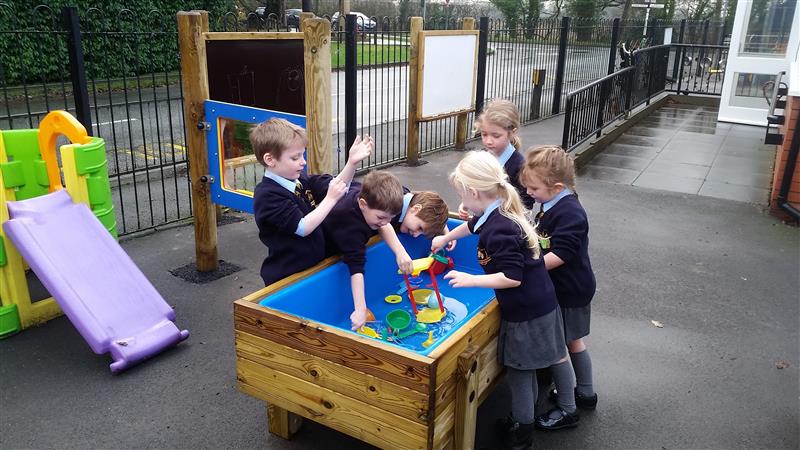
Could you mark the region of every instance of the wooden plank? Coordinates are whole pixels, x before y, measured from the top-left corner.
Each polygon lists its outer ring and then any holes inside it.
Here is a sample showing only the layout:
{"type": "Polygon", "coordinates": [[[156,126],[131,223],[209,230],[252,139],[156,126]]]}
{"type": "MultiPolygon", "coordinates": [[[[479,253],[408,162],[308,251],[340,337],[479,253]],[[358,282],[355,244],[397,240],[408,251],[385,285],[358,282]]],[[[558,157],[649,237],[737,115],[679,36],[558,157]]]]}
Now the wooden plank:
{"type": "Polygon", "coordinates": [[[237,358],[237,378],[239,388],[249,394],[282,408],[313,420],[371,444],[386,448],[419,448],[425,446],[427,427],[400,417],[383,408],[367,405],[360,401],[333,391],[274,370],[242,358],[237,358]]]}
{"type": "Polygon", "coordinates": [[[475,426],[477,421],[478,395],[478,386],[479,382],[478,371],[478,365],[479,347],[470,344],[458,357],[456,376],[457,380],[455,402],[455,426],[454,435],[456,448],[463,449],[473,449],[475,442],[475,426]]]}
{"type": "MultiPolygon", "coordinates": [[[[460,150],[464,149],[468,132],[467,125],[468,113],[457,115],[456,130],[455,149],[460,150]]],[[[462,29],[470,31],[475,29],[475,19],[471,17],[464,17],[462,29]]],[[[477,64],[476,66],[476,72],[477,70],[477,64]]]]}
{"type": "Polygon", "coordinates": [[[308,140],[308,171],[313,174],[332,173],[332,143],[331,78],[330,22],[326,19],[316,18],[302,20],[304,37],[305,85],[306,116],[308,140]]]}
{"type": "Polygon", "coordinates": [[[473,344],[481,348],[499,332],[500,312],[497,302],[493,300],[464,325],[458,329],[448,341],[449,345],[440,345],[429,354],[430,358],[437,360],[437,388],[448,381],[448,377],[455,371],[458,356],[465,350],[468,345],[473,344]]]}
{"type": "Polygon", "coordinates": [[[455,402],[451,402],[446,405],[442,405],[441,414],[437,414],[437,418],[433,427],[433,434],[434,438],[431,448],[436,448],[441,447],[444,441],[451,437],[454,431],[455,421],[455,415],[456,407],[455,402]]]}
{"type": "Polygon", "coordinates": [[[504,371],[504,367],[497,362],[497,335],[483,346],[478,356],[478,385],[477,390],[480,402],[491,392],[498,379],[500,378],[504,371]]]}
{"type": "Polygon", "coordinates": [[[394,384],[371,375],[360,372],[247,333],[236,331],[235,340],[237,356],[260,364],[353,398],[357,398],[366,403],[378,407],[384,407],[401,417],[427,425],[428,421],[428,395],[394,384]]]}
{"type": "Polygon", "coordinates": [[[303,33],[297,32],[207,32],[202,35],[206,41],[237,40],[264,40],[287,39],[304,39],[303,33]]]}
{"type": "Polygon", "coordinates": [[[298,431],[302,424],[304,418],[272,404],[267,404],[267,413],[268,429],[269,433],[273,434],[288,440],[298,431]]]}
{"type": "MultiPolygon", "coordinates": [[[[461,30],[455,29],[453,30],[427,30],[421,31],[422,33],[421,37],[434,36],[451,36],[455,35],[459,36],[462,35],[466,36],[470,35],[479,36],[479,30],[467,30],[465,29],[461,30]]],[[[474,25],[474,18],[473,23],[474,25]]]]}
{"type": "Polygon", "coordinates": [[[334,327],[303,321],[291,315],[255,304],[238,301],[234,303],[234,329],[255,335],[321,358],[389,381],[422,393],[429,393],[428,385],[431,381],[432,359],[370,339],[356,336],[334,327]]]}
{"type": "Polygon", "coordinates": [[[207,17],[198,12],[186,12],[182,11],[177,13],[181,62],[181,77],[182,81],[187,140],[194,221],[196,266],[198,271],[205,272],[217,270],[218,263],[216,213],[212,202],[209,183],[202,183],[201,178],[209,173],[209,165],[207,154],[206,132],[196,126],[204,122],[204,101],[209,98],[208,78],[207,74],[205,41],[201,35],[207,31],[207,17]]]}
{"type": "Polygon", "coordinates": [[[421,61],[419,58],[419,45],[420,33],[423,28],[423,19],[420,17],[412,17],[410,27],[410,41],[408,71],[408,98],[407,133],[407,164],[412,165],[419,165],[419,122],[417,121],[418,113],[418,92],[420,88],[420,83],[422,79],[420,75],[421,67],[421,61]]]}

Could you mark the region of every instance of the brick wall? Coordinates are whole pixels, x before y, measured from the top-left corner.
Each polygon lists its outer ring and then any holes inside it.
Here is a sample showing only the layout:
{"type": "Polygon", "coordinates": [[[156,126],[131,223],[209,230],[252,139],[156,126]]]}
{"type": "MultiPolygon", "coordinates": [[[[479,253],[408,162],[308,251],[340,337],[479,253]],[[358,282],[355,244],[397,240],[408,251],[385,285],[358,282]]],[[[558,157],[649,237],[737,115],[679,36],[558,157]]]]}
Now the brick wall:
{"type": "MultiPolygon", "coordinates": [[[[800,97],[788,97],[785,113],[786,120],[781,129],[784,139],[783,144],[778,147],[776,154],[775,170],[773,179],[770,206],[773,213],[784,218],[789,218],[779,207],[776,200],[779,194],[783,178],[793,134],[795,128],[800,120],[800,97]]],[[[800,160],[795,167],[789,192],[788,200],[795,208],[800,208],[800,160]]]]}

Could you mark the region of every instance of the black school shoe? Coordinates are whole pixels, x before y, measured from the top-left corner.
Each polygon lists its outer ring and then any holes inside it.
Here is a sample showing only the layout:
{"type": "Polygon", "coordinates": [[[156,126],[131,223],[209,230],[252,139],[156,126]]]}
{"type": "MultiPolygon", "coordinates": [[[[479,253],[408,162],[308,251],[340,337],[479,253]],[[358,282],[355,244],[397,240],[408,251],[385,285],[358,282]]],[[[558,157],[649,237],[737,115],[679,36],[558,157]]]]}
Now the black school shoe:
{"type": "Polygon", "coordinates": [[[573,413],[569,413],[557,407],[536,418],[534,423],[537,428],[548,430],[553,430],[576,427],[579,422],[579,416],[577,412],[573,413]]]}
{"type": "MultiPolygon", "coordinates": [[[[581,396],[576,389],[574,394],[575,398],[575,402],[577,407],[585,410],[595,410],[598,401],[598,397],[596,393],[591,396],[581,396]]],[[[557,403],[557,391],[554,389],[549,392],[549,398],[552,402],[557,403]]]]}
{"type": "Polygon", "coordinates": [[[502,441],[502,448],[512,450],[527,450],[532,447],[533,439],[533,434],[534,424],[521,424],[515,421],[510,416],[497,421],[496,426],[496,430],[502,441]]]}

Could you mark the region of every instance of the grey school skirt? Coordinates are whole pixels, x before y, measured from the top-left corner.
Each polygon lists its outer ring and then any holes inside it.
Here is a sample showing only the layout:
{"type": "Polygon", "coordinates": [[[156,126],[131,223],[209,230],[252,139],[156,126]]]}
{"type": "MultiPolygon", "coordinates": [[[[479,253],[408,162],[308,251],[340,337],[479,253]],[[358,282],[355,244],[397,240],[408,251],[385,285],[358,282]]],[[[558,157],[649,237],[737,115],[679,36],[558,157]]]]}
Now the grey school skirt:
{"type": "Polygon", "coordinates": [[[567,352],[560,308],[556,307],[552,312],[540,317],[525,322],[509,322],[502,319],[499,333],[497,353],[498,363],[519,370],[532,370],[551,366],[566,356],[567,352]]]}
{"type": "Polygon", "coordinates": [[[562,308],[562,313],[566,343],[588,336],[590,332],[590,316],[591,304],[581,307],[568,307],[562,308]]]}

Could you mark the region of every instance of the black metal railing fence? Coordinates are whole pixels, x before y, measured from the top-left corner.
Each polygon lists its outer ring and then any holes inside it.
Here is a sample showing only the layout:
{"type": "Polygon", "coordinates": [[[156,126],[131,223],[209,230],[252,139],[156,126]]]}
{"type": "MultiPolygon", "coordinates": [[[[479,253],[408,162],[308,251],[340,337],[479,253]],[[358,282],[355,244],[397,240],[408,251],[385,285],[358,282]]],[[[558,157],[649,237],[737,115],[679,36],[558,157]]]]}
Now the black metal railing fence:
{"type": "MultiPolygon", "coordinates": [[[[174,11],[137,12],[123,9],[113,15],[95,8],[78,11],[79,23],[69,25],[64,12],[42,5],[32,8],[26,21],[0,0],[0,105],[0,129],[34,128],[49,110],[64,109],[79,115],[86,108],[85,120],[93,134],[105,138],[121,236],[191,217],[179,52],[174,11]],[[85,65],[84,87],[77,81],[69,55],[77,36],[85,65]],[[36,54],[32,64],[18,64],[23,55],[36,54]]],[[[486,44],[476,101],[478,109],[486,100],[502,96],[518,104],[523,124],[560,114],[568,91],[591,84],[619,66],[618,44],[643,31],[643,24],[637,21],[542,19],[525,29],[524,24],[484,18],[477,22],[486,44]]],[[[392,17],[357,17],[355,28],[348,30],[336,23],[331,35],[334,173],[342,169],[353,134],[371,134],[376,140],[376,153],[361,165],[364,169],[396,163],[406,158],[409,20],[392,17]],[[346,59],[348,31],[354,35],[353,61],[346,59]],[[347,84],[348,63],[354,80],[347,84]],[[347,103],[355,113],[348,119],[347,103]]],[[[284,18],[257,13],[210,13],[209,23],[211,31],[293,31],[284,18]]],[[[714,91],[721,76],[688,77],[697,71],[674,62],[687,56],[700,65],[710,57],[713,71],[722,66],[709,48],[703,56],[672,51],[671,66],[680,69],[671,76],[673,89],[683,92],[714,91]]],[[[457,119],[453,117],[420,124],[419,139],[421,155],[454,145],[457,119]]],[[[685,41],[700,36],[709,39],[725,26],[684,21],[673,23],[673,42],[679,33],[685,41]]],[[[455,29],[463,27],[462,18],[438,17],[426,21],[424,29],[455,29]]],[[[652,20],[647,34],[655,37],[638,45],[655,45],[669,24],[652,20]]],[[[616,118],[616,107],[603,106],[603,122],[616,118]]],[[[253,183],[259,178],[259,170],[244,171],[253,183]]],[[[475,113],[470,113],[467,126],[471,130],[475,113]]],[[[609,103],[617,88],[608,88],[609,103]]]]}

